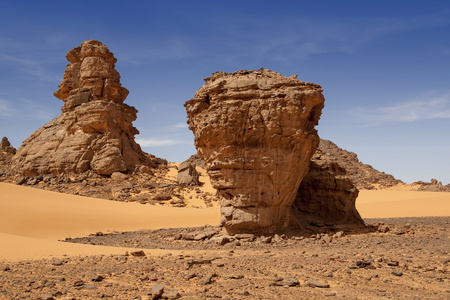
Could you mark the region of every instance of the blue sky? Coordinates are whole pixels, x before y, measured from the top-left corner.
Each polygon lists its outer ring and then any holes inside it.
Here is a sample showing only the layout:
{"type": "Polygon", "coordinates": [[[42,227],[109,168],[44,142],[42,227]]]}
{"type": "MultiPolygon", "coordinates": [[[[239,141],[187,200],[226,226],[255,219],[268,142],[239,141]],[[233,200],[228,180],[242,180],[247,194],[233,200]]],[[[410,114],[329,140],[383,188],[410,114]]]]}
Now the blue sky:
{"type": "Polygon", "coordinates": [[[450,182],[450,2],[446,1],[243,1],[109,1],[1,1],[0,6],[0,136],[7,136],[16,149],[33,132],[59,114],[63,103],[51,94],[57,90],[67,63],[65,54],[86,39],[96,39],[104,43],[117,57],[116,69],[120,72],[122,85],[131,91],[125,102],[139,109],[138,119],[133,123],[141,133],[136,138],[146,152],[174,161],[182,161],[194,153],[193,136],[186,126],[186,115],[183,105],[204,83],[203,79],[216,71],[233,72],[237,70],[267,68],[287,76],[298,74],[299,79],[322,85],[326,102],[318,129],[321,137],[335,142],[338,146],[357,153],[361,161],[407,182],[436,178],[446,184],[450,182]]]}

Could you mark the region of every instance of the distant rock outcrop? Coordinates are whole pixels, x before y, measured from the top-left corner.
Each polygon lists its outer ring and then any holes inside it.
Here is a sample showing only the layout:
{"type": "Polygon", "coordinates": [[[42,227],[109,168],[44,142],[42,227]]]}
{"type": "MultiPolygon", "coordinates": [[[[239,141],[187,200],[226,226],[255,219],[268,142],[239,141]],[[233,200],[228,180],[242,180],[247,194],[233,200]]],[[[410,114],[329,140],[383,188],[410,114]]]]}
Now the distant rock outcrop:
{"type": "Polygon", "coordinates": [[[190,162],[188,163],[194,164],[202,168],[206,168],[205,163],[199,156],[198,154],[193,154],[195,155],[191,155],[185,162],[190,162]]]}
{"type": "Polygon", "coordinates": [[[291,208],[301,181],[307,173],[310,160],[317,148],[319,140],[315,127],[318,123],[324,103],[322,89],[319,85],[300,81],[296,76],[285,77],[273,71],[261,69],[257,71],[240,71],[230,74],[223,72],[217,72],[205,80],[206,84],[197,91],[194,98],[185,103],[188,116],[188,123],[195,136],[195,144],[199,155],[204,161],[213,186],[217,189],[221,204],[222,223],[229,233],[250,232],[272,232],[288,227],[292,222],[291,208]]]}
{"type": "Polygon", "coordinates": [[[116,59],[106,46],[96,40],[88,40],[67,53],[66,58],[70,62],[67,66],[59,90],[53,94],[63,101],[62,114],[39,129],[23,142],[12,161],[11,169],[28,177],[47,174],[79,174],[90,170],[97,174],[110,175],[114,172],[122,172],[133,171],[138,165],[156,166],[156,159],[144,153],[134,139],[135,135],[140,132],[131,124],[136,118],[137,110],[133,107],[123,103],[128,94],[128,90],[120,85],[120,74],[115,69],[116,59]]]}
{"type": "Polygon", "coordinates": [[[8,137],[3,137],[0,143],[0,149],[1,153],[8,153],[14,155],[16,153],[16,149],[12,146],[7,138],[8,137]]]}
{"type": "Polygon", "coordinates": [[[450,184],[444,185],[443,185],[441,181],[439,181],[436,179],[431,179],[430,182],[417,181],[412,184],[414,186],[418,186],[417,190],[420,191],[443,192],[450,192],[450,184]]]}
{"type": "Polygon", "coordinates": [[[13,157],[16,152],[16,149],[12,146],[7,138],[8,137],[3,137],[0,143],[0,170],[1,176],[7,170],[11,161],[13,157]]]}
{"type": "Polygon", "coordinates": [[[327,156],[335,159],[340,166],[344,167],[353,182],[358,189],[364,189],[368,190],[377,189],[385,189],[404,182],[395,178],[392,175],[381,172],[375,169],[370,165],[360,162],[356,154],[338,147],[336,144],[328,140],[321,139],[320,141],[319,148],[324,156],[327,156]]]}

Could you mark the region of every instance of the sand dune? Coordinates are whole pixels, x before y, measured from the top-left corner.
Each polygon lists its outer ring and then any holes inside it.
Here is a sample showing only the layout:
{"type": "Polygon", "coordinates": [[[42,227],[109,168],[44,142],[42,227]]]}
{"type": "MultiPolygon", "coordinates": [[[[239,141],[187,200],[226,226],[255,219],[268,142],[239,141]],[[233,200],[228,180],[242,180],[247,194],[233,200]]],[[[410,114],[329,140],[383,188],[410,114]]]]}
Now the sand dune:
{"type": "Polygon", "coordinates": [[[0,183],[1,196],[0,203],[1,216],[0,221],[0,232],[17,235],[49,239],[62,239],[66,237],[81,236],[99,231],[116,230],[136,230],[145,228],[150,229],[166,227],[200,226],[206,224],[219,224],[219,213],[217,209],[172,208],[121,202],[63,194],[8,184],[0,183]]]}
{"type": "Polygon", "coordinates": [[[450,193],[438,192],[397,191],[375,190],[361,190],[356,202],[356,206],[358,210],[363,218],[379,218],[402,217],[440,216],[450,216],[450,193]]]}
{"type": "Polygon", "coordinates": [[[0,183],[0,258],[7,259],[44,258],[51,254],[58,255],[77,255],[85,253],[124,253],[124,250],[109,249],[105,248],[99,250],[97,246],[80,247],[66,243],[56,241],[68,237],[85,236],[96,232],[121,231],[170,227],[181,227],[202,226],[206,224],[215,225],[219,223],[219,211],[214,209],[174,208],[127,203],[63,194],[8,184],[0,183]]]}
{"type": "MultiPolygon", "coordinates": [[[[121,202],[63,194],[9,184],[0,183],[0,258],[8,260],[35,259],[50,257],[48,256],[103,254],[121,254],[125,252],[126,248],[119,248],[70,244],[57,241],[69,237],[85,236],[99,231],[103,232],[161,228],[201,226],[207,224],[215,225],[219,223],[220,216],[218,208],[178,208],[155,206],[121,202]]],[[[435,216],[450,216],[450,193],[415,192],[407,191],[361,191],[360,195],[357,200],[357,207],[363,218],[435,216]]]]}

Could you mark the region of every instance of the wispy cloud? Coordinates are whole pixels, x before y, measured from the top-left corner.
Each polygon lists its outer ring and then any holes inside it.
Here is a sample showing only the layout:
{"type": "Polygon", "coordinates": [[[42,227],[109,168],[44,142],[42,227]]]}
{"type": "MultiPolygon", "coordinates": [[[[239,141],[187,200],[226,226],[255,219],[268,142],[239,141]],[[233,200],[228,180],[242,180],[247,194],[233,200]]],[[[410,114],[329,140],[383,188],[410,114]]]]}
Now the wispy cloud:
{"type": "Polygon", "coordinates": [[[14,111],[14,110],[9,102],[3,99],[0,99],[0,116],[9,116],[13,115],[14,111]]]}
{"type": "Polygon", "coordinates": [[[185,140],[169,139],[163,139],[143,138],[139,138],[135,141],[143,147],[159,147],[176,145],[183,144],[190,144],[194,142],[192,141],[185,140]]]}
{"type": "MultiPolygon", "coordinates": [[[[401,34],[417,30],[442,26],[450,23],[446,15],[437,14],[431,15],[426,15],[419,18],[410,19],[394,18],[375,18],[343,22],[339,19],[323,20],[319,22],[313,19],[305,18],[298,20],[294,20],[288,17],[278,22],[278,27],[283,27],[283,30],[274,30],[273,23],[254,18],[250,19],[248,24],[242,22],[234,26],[227,24],[227,28],[223,29],[223,35],[214,38],[207,42],[226,50],[226,60],[242,60],[245,55],[246,61],[256,62],[263,61],[289,62],[295,59],[305,59],[313,55],[328,53],[354,53],[371,43],[390,35],[401,34]],[[257,30],[252,30],[252,24],[261,24],[257,30]],[[245,26],[248,30],[241,30],[245,26]]],[[[202,49],[208,49],[209,45],[204,43],[202,49]]],[[[219,50],[218,54],[222,57],[223,53],[219,50]]]]}
{"type": "Polygon", "coordinates": [[[450,93],[441,94],[439,95],[434,92],[430,92],[425,94],[422,98],[394,105],[374,108],[361,108],[357,109],[356,113],[363,123],[364,123],[368,126],[374,126],[389,123],[398,123],[413,122],[432,119],[446,119],[450,118],[450,93]]]}
{"type": "Polygon", "coordinates": [[[16,68],[24,73],[32,76],[32,79],[44,81],[49,82],[59,82],[61,79],[61,77],[55,74],[51,74],[48,69],[44,68],[40,62],[28,59],[19,58],[8,54],[0,53],[0,62],[3,62],[11,64],[16,68]]]}
{"type": "Polygon", "coordinates": [[[173,125],[168,128],[171,130],[186,129],[188,128],[188,126],[186,122],[181,122],[183,123],[178,123],[173,125]]]}

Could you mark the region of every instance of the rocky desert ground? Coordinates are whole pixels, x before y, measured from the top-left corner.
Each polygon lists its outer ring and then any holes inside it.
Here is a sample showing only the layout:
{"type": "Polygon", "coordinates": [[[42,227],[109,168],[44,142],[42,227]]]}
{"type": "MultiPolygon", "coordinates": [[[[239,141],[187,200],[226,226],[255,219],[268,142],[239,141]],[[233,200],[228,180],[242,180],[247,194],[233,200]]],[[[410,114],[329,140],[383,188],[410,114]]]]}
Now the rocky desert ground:
{"type": "Polygon", "coordinates": [[[416,218],[366,219],[368,226],[365,233],[325,233],[308,236],[258,236],[247,234],[226,238],[216,238],[223,229],[219,226],[208,226],[193,228],[164,229],[109,233],[105,234],[98,232],[86,237],[66,239],[70,242],[138,248],[139,250],[124,251],[122,255],[62,256],[39,260],[0,263],[0,296],[4,299],[159,299],[159,295],[165,299],[405,299],[448,299],[450,295],[449,281],[450,243],[449,239],[450,217],[424,217],[416,218]],[[158,254],[152,253],[156,249],[164,249],[158,254]]]}

